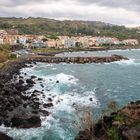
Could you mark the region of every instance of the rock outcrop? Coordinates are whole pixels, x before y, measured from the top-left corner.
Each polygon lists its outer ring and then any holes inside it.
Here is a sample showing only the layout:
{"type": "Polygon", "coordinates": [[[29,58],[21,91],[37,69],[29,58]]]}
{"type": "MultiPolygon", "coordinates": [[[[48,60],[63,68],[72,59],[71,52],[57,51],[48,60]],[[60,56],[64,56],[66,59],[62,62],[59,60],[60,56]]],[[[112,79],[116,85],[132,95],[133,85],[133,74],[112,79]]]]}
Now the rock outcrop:
{"type": "Polygon", "coordinates": [[[11,119],[12,126],[10,127],[23,128],[34,128],[42,126],[41,125],[41,120],[39,116],[16,116],[11,119]]]}
{"type": "Polygon", "coordinates": [[[87,129],[83,131],[80,131],[78,135],[75,139],[76,140],[114,140],[140,140],[140,105],[140,101],[135,101],[137,102],[132,102],[117,112],[114,112],[109,115],[111,116],[105,116],[101,119],[95,124],[93,125],[92,129],[87,129]]]}
{"type": "Polygon", "coordinates": [[[0,140],[14,140],[14,139],[1,132],[0,133],[0,140]]]}

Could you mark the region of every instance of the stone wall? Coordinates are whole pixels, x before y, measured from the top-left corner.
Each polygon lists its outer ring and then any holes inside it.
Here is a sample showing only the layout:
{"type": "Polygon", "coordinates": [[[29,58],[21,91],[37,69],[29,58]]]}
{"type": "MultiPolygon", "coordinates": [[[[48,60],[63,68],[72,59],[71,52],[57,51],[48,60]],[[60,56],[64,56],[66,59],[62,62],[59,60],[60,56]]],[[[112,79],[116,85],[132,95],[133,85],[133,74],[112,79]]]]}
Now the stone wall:
{"type": "Polygon", "coordinates": [[[52,63],[82,63],[80,64],[89,63],[107,63],[117,61],[124,60],[128,60],[128,58],[118,55],[111,55],[113,56],[98,57],[53,57],[47,56],[49,57],[45,56],[35,56],[27,57],[26,60],[29,61],[43,62],[52,63]]]}

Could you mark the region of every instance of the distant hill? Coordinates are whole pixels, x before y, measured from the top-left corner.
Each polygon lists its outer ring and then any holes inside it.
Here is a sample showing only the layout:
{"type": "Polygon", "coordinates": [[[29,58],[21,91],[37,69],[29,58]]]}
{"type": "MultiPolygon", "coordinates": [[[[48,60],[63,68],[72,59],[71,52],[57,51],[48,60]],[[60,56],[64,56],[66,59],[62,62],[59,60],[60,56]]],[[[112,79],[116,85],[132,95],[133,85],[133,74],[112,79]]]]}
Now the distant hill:
{"type": "Polygon", "coordinates": [[[42,18],[35,18],[31,17],[27,18],[17,18],[13,17],[9,18],[10,17],[5,18],[1,17],[0,20],[0,29],[4,29],[13,28],[18,29],[20,34],[29,34],[46,35],[50,34],[57,35],[67,35],[71,36],[75,35],[84,35],[103,36],[107,36],[116,37],[120,39],[133,38],[135,38],[140,39],[140,33],[136,31],[138,30],[136,29],[131,29],[127,28],[124,26],[120,26],[114,25],[107,23],[96,21],[87,21],[69,20],[61,21],[52,19],[42,18]]]}

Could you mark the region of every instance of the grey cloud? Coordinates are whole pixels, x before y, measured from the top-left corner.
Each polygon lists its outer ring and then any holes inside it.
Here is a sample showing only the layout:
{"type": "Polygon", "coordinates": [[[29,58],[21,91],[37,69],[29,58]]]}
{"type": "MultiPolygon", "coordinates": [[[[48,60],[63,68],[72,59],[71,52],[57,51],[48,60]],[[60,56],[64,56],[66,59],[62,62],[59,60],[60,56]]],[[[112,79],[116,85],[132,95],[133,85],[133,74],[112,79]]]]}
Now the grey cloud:
{"type": "Polygon", "coordinates": [[[96,4],[102,6],[116,8],[123,8],[128,10],[128,11],[130,10],[140,12],[140,0],[118,0],[120,1],[116,0],[75,0],[79,3],[86,4],[96,4]]]}
{"type": "MultiPolygon", "coordinates": [[[[80,5],[84,4],[87,5],[92,4],[96,4],[100,6],[110,7],[115,8],[124,8],[128,10],[140,12],[140,0],[120,0],[122,1],[114,0],[71,0],[78,3],[76,4],[82,4],[80,5]]],[[[62,2],[67,1],[69,0],[0,0],[0,6],[8,7],[12,7],[10,6],[15,7],[21,5],[28,5],[34,3],[45,3],[43,4],[54,2],[60,2],[64,3],[62,2]]]]}
{"type": "Polygon", "coordinates": [[[26,5],[34,3],[48,3],[56,1],[62,1],[60,0],[50,0],[52,1],[48,0],[0,0],[0,6],[8,7],[6,6],[10,7],[13,6],[11,7],[16,6],[14,7],[21,5],[26,5]]]}
{"type": "Polygon", "coordinates": [[[61,0],[0,0],[0,6],[13,6],[26,5],[33,3],[50,3],[56,1],[63,1],[61,0]]]}

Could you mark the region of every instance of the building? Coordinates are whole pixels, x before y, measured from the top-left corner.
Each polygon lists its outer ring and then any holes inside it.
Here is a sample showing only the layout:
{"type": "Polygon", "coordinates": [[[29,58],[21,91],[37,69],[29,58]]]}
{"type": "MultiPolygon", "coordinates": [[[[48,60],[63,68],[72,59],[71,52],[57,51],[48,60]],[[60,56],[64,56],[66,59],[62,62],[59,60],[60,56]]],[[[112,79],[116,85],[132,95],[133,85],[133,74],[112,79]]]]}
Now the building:
{"type": "Polygon", "coordinates": [[[68,38],[70,39],[66,39],[64,43],[64,46],[67,48],[74,48],[76,46],[76,42],[74,38],[68,38]]]}
{"type": "Polygon", "coordinates": [[[42,48],[46,47],[46,44],[42,41],[35,41],[31,43],[31,47],[36,48],[42,48]]]}
{"type": "Polygon", "coordinates": [[[48,40],[46,43],[48,47],[53,48],[57,47],[56,46],[56,41],[54,40],[48,40]]]}
{"type": "Polygon", "coordinates": [[[124,40],[123,39],[122,44],[127,45],[131,45],[135,46],[139,44],[138,40],[136,39],[126,39],[128,40],[124,40]]]}
{"type": "Polygon", "coordinates": [[[4,39],[0,38],[0,45],[4,44],[3,40],[4,39]]]}

